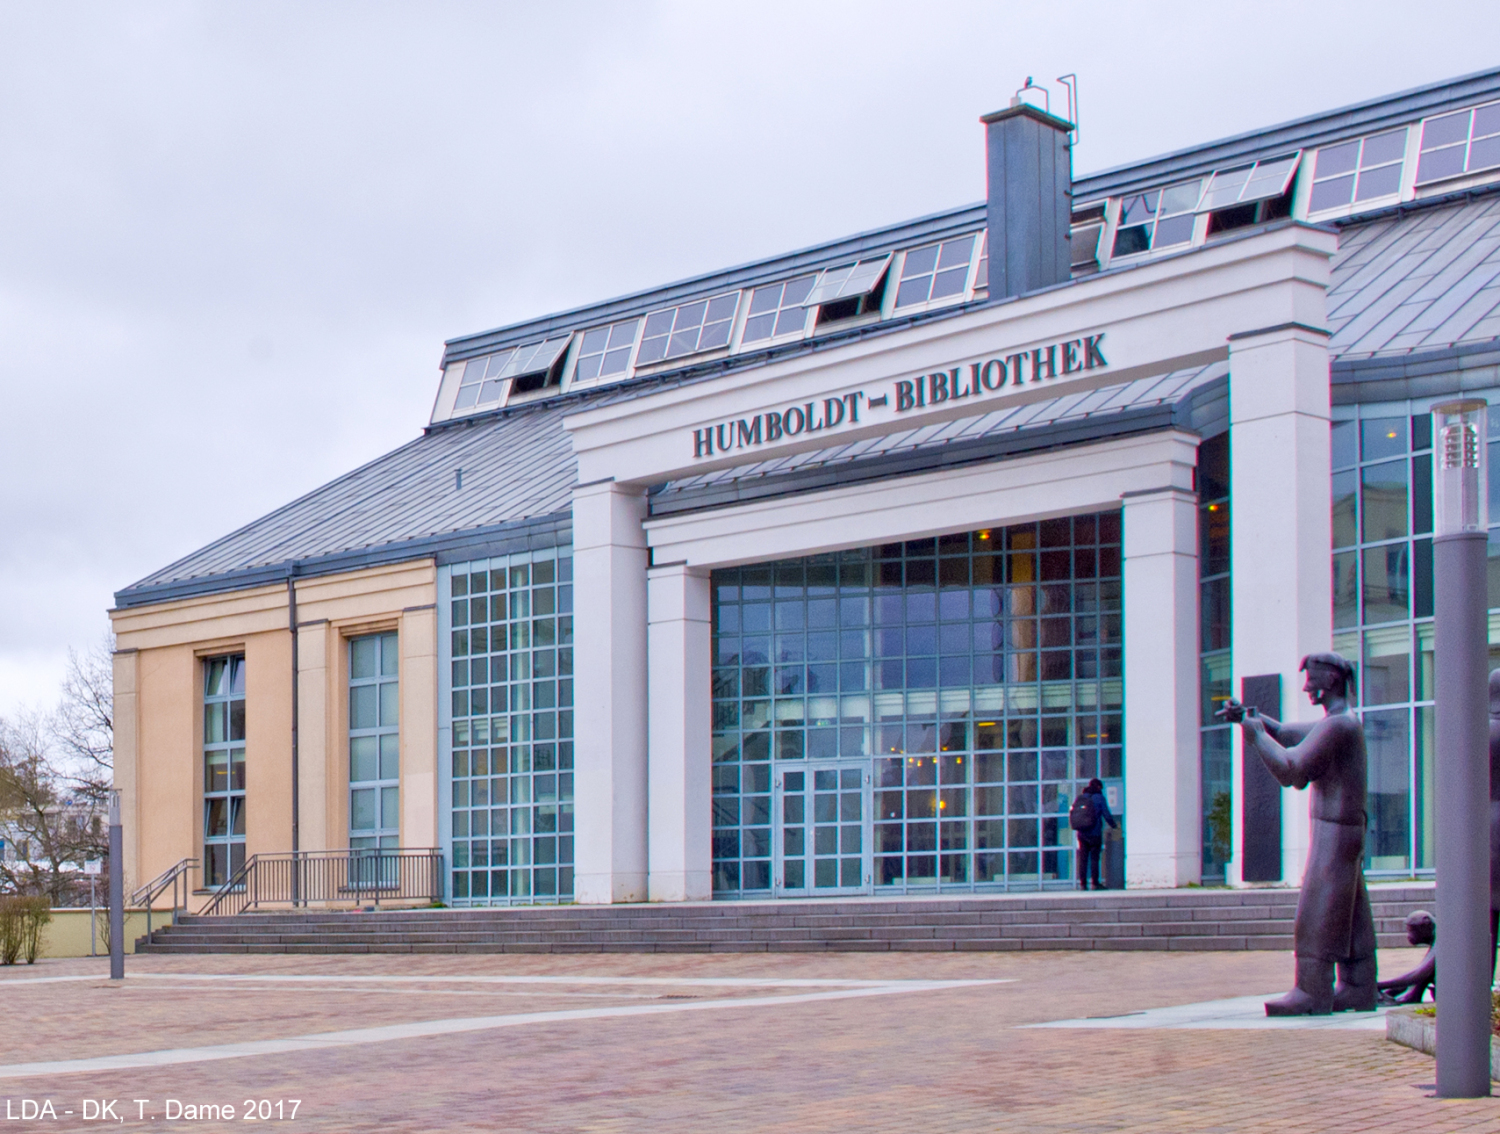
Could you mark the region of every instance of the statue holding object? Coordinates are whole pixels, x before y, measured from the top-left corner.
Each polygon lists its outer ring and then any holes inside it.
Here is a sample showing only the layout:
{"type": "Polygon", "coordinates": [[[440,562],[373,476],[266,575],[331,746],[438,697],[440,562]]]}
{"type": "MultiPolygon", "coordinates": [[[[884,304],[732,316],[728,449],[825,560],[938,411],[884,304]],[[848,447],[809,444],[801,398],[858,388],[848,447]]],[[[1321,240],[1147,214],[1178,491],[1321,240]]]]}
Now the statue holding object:
{"type": "Polygon", "coordinates": [[[1299,669],[1307,674],[1304,689],[1313,703],[1325,709],[1324,719],[1311,724],[1284,723],[1262,715],[1231,698],[1218,715],[1242,726],[1247,759],[1253,750],[1281,785],[1301,789],[1310,787],[1310,845],[1295,921],[1296,987],[1285,996],[1265,1003],[1267,1016],[1322,1015],[1335,1011],[1375,1009],[1377,1000],[1376,934],[1362,870],[1366,828],[1367,755],[1362,724],[1347,703],[1355,671],[1350,661],[1335,653],[1314,653],[1303,658],[1299,669]]]}

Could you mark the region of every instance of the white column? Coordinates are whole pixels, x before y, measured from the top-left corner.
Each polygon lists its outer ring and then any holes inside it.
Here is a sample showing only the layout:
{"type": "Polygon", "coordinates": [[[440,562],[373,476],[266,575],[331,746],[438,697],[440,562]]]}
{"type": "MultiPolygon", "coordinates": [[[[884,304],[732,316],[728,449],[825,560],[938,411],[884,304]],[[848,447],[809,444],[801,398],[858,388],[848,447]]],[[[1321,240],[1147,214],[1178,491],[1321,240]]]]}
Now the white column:
{"type": "Polygon", "coordinates": [[[401,618],[398,641],[400,656],[399,684],[401,731],[400,773],[401,845],[413,848],[438,847],[437,648],[437,619],[434,605],[404,610],[401,618]]]}
{"type": "Polygon", "coordinates": [[[649,899],[656,902],[711,899],[712,832],[710,572],[674,563],[648,571],[649,793],[649,899]]]}
{"type": "MultiPolygon", "coordinates": [[[[1329,370],[1326,334],[1297,323],[1232,337],[1230,344],[1232,611],[1233,617],[1232,670],[1235,696],[1243,676],[1280,673],[1284,720],[1316,720],[1323,714],[1301,694],[1300,658],[1331,647],[1331,568],[1329,370]]],[[[1295,886],[1301,878],[1309,843],[1307,793],[1283,789],[1283,880],[1295,886]]],[[[1227,869],[1230,884],[1238,883],[1243,841],[1240,789],[1244,756],[1241,742],[1233,746],[1234,858],[1227,869]]]]}
{"type": "Polygon", "coordinates": [[[1126,849],[1126,886],[1133,888],[1177,887],[1201,879],[1201,829],[1199,729],[1197,499],[1191,491],[1191,466],[1185,468],[1187,482],[1123,496],[1124,701],[1126,849]]]}
{"type": "Polygon", "coordinates": [[[336,726],[329,705],[329,690],[334,677],[330,672],[330,658],[336,659],[341,640],[325,618],[298,624],[298,645],[299,843],[301,851],[323,851],[347,846],[347,828],[338,830],[338,819],[344,812],[335,804],[347,790],[347,780],[335,773],[347,769],[347,752],[342,748],[343,731],[336,726]]]}
{"type": "Polygon", "coordinates": [[[607,481],[575,488],[573,499],[575,723],[575,900],[580,903],[642,902],[647,896],[647,778],[646,705],[647,642],[646,575],[648,556],[642,524],[646,511],[644,492],[607,481]]]}

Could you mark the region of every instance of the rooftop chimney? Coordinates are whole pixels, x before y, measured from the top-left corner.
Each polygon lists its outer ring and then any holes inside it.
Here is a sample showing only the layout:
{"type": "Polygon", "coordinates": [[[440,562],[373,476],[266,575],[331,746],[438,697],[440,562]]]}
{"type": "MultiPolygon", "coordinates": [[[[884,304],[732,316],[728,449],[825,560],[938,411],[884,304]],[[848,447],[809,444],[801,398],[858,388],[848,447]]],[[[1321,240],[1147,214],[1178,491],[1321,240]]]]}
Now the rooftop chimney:
{"type": "Polygon", "coordinates": [[[986,130],[988,195],[989,295],[991,301],[1012,297],[1071,279],[1069,237],[1071,205],[1071,124],[1023,101],[1013,101],[1010,108],[982,117],[986,130]]]}

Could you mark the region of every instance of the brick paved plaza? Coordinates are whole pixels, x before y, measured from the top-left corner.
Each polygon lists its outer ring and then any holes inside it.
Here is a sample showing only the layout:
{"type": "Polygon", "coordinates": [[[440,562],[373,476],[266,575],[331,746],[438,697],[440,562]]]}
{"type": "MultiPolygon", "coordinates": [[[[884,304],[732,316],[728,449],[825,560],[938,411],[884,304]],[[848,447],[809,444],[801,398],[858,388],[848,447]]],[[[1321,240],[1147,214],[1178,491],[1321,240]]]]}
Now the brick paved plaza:
{"type": "MultiPolygon", "coordinates": [[[[98,1129],[99,1121],[83,1121],[84,1099],[109,1100],[131,1130],[244,1129],[244,1101],[301,1099],[296,1118],[268,1123],[288,1131],[828,1131],[1253,1131],[1500,1130],[1500,1101],[1432,1100],[1433,1062],[1366,1029],[1019,1028],[1022,1024],[1124,1013],[1283,990],[1292,968],[1286,953],[1071,953],[518,957],[133,957],[123,986],[110,986],[103,961],[54,962],[0,972],[0,1107],[18,1117],[48,1100],[59,1117],[6,1123],[12,1131],[98,1129]],[[187,1105],[234,1105],[234,1122],[192,1117],[187,1105]],[[167,1099],[179,1100],[182,1116],[167,1121],[167,1099]],[[214,1049],[249,1044],[252,1055],[214,1049]]],[[[1414,954],[1393,950],[1382,953],[1383,974],[1409,967],[1414,954]]]]}

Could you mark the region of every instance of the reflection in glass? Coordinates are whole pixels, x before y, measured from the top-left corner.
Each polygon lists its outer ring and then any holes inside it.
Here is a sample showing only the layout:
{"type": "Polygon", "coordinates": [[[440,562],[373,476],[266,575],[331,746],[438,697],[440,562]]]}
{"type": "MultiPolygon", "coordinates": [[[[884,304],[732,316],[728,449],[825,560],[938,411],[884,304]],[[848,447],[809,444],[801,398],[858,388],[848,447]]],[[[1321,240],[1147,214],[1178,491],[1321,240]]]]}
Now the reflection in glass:
{"type": "Polygon", "coordinates": [[[1386,622],[1407,617],[1409,610],[1409,569],[1407,544],[1401,543],[1365,549],[1361,555],[1363,582],[1363,621],[1367,624],[1386,622]]]}
{"type": "Polygon", "coordinates": [[[1409,709],[1363,713],[1368,758],[1368,790],[1366,811],[1369,817],[1366,847],[1368,870],[1401,870],[1409,867],[1410,845],[1409,815],[1411,786],[1410,771],[1409,709]]]}
{"type": "Polygon", "coordinates": [[[1370,542],[1402,537],[1408,535],[1407,512],[1407,474],[1408,466],[1406,461],[1392,461],[1365,467],[1361,470],[1362,493],[1363,541],[1370,542]]]}

